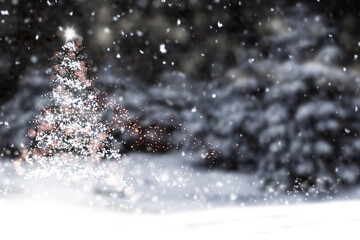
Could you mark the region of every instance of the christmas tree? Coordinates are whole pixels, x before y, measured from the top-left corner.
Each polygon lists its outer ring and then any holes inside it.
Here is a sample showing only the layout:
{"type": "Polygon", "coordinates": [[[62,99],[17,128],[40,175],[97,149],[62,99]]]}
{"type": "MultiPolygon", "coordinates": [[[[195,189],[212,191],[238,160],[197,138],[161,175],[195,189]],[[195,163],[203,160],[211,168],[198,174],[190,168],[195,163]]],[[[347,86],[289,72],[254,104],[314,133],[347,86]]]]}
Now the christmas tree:
{"type": "Polygon", "coordinates": [[[121,156],[111,143],[112,137],[110,131],[101,120],[101,110],[104,110],[106,105],[99,102],[98,96],[99,92],[94,89],[92,79],[87,78],[87,68],[85,60],[85,55],[81,53],[82,48],[82,41],[78,36],[76,40],[67,41],[63,47],[61,52],[55,52],[54,57],[55,63],[52,70],[51,79],[52,91],[47,94],[48,103],[41,113],[35,118],[36,127],[29,130],[28,134],[33,140],[25,160],[32,163],[37,162],[44,164],[55,159],[57,160],[85,161],[98,162],[102,159],[117,159],[121,156]]]}

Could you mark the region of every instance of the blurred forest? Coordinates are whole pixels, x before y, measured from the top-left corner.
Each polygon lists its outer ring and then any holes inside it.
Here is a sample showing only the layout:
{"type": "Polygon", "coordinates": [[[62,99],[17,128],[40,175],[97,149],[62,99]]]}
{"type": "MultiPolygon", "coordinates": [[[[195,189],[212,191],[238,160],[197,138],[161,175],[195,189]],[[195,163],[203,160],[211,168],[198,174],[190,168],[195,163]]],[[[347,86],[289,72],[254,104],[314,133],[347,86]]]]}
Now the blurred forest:
{"type": "MultiPolygon", "coordinates": [[[[147,139],[147,144],[139,144],[134,148],[139,151],[165,151],[176,149],[183,151],[184,161],[189,161],[195,166],[213,169],[218,168],[248,173],[257,173],[263,178],[266,188],[313,193],[337,193],[339,186],[350,186],[360,182],[360,141],[357,136],[360,132],[359,98],[360,66],[357,59],[360,52],[360,2],[349,0],[336,1],[316,0],[289,1],[273,0],[190,0],[186,1],[166,0],[101,1],[81,0],[39,0],[35,1],[9,0],[0,0],[0,106],[0,144],[5,155],[14,155],[19,144],[28,142],[26,135],[30,121],[41,108],[41,95],[50,89],[46,70],[52,66],[51,57],[63,45],[62,30],[72,26],[82,37],[97,86],[115,98],[129,113],[131,118],[144,129],[151,129],[161,135],[161,140],[147,139]]],[[[116,138],[124,141],[123,153],[131,150],[137,137],[124,135],[119,129],[114,133],[116,138]]],[[[109,119],[112,115],[104,112],[104,118],[109,119]]]]}

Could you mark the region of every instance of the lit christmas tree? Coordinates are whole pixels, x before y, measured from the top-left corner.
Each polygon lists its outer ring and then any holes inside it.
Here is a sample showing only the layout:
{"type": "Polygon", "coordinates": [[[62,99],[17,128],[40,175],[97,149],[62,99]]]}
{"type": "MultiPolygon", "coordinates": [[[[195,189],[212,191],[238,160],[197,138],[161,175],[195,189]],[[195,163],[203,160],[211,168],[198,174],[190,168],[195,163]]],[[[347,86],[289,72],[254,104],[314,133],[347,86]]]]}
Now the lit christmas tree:
{"type": "Polygon", "coordinates": [[[117,159],[121,156],[111,143],[112,137],[110,131],[101,120],[101,115],[100,111],[105,109],[105,104],[100,103],[98,97],[98,93],[93,87],[93,81],[87,78],[87,69],[85,61],[85,57],[81,52],[82,41],[71,28],[65,34],[67,40],[61,51],[54,54],[55,64],[53,67],[51,78],[52,91],[47,95],[48,103],[39,116],[37,116],[35,121],[37,125],[34,129],[29,129],[28,136],[34,139],[27,153],[25,160],[31,163],[37,162],[44,164],[53,160],[69,160],[77,162],[82,161],[98,162],[102,159],[117,159]]]}

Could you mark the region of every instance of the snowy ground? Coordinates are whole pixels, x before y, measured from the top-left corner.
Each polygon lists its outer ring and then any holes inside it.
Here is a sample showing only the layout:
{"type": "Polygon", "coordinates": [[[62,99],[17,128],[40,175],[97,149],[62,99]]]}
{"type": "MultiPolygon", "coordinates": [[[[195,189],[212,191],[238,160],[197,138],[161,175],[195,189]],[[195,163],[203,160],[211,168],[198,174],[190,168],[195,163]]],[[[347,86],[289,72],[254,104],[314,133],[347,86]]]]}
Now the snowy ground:
{"type": "MultiPolygon", "coordinates": [[[[74,182],[65,182],[71,177],[63,175],[60,181],[57,177],[48,177],[39,180],[31,179],[25,179],[17,175],[10,161],[1,168],[0,177],[0,189],[6,197],[31,196],[44,196],[59,199],[81,202],[87,205],[95,205],[109,207],[113,209],[148,212],[156,212],[160,213],[177,211],[207,209],[219,206],[234,206],[251,204],[259,202],[268,203],[259,198],[259,181],[256,177],[248,175],[240,175],[236,173],[227,173],[219,171],[194,170],[189,164],[184,163],[181,154],[176,153],[168,155],[134,154],[122,157],[123,165],[122,169],[124,181],[130,191],[119,191],[114,187],[108,185],[104,179],[88,184],[79,185],[74,182]]],[[[101,167],[101,172],[110,167],[108,163],[104,162],[101,167]]],[[[44,173],[50,172],[46,169],[44,173]]]]}
{"type": "Polygon", "coordinates": [[[271,199],[264,199],[259,188],[258,179],[249,176],[230,173],[198,171],[186,165],[182,165],[183,161],[177,161],[181,156],[174,154],[169,156],[143,155],[132,154],[126,158],[124,170],[126,183],[132,190],[126,195],[100,182],[86,188],[75,184],[62,184],[52,179],[42,180],[24,179],[14,174],[14,169],[3,162],[0,173],[0,239],[22,239],[27,238],[46,239],[116,239],[126,237],[133,239],[153,238],[160,239],[182,239],[186,237],[206,239],[250,239],[276,239],[333,238],[355,236],[360,220],[357,211],[360,206],[356,192],[347,200],[339,198],[333,201],[308,203],[304,198],[289,196],[275,196],[271,199]]]}
{"type": "Polygon", "coordinates": [[[44,201],[40,199],[25,198],[14,201],[0,200],[0,210],[1,214],[0,221],[2,239],[119,239],[123,238],[134,239],[256,239],[334,239],[342,238],[353,239],[358,235],[358,227],[360,223],[360,218],[357,212],[360,206],[360,201],[352,202],[341,202],[295,205],[291,206],[251,207],[242,208],[236,207],[199,211],[192,211],[167,214],[135,213],[127,213],[119,211],[108,211],[104,209],[86,207],[82,205],[74,205],[53,201],[44,201]]]}

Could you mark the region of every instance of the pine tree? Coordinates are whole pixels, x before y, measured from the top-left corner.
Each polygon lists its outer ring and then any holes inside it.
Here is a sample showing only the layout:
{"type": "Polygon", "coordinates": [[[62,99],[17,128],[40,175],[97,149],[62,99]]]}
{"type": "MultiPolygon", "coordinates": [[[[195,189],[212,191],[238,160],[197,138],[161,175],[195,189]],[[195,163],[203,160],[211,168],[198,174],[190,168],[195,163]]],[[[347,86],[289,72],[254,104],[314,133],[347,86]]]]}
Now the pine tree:
{"type": "Polygon", "coordinates": [[[55,63],[52,70],[51,79],[52,91],[47,94],[48,103],[41,113],[36,117],[35,122],[37,126],[29,131],[28,135],[33,139],[30,150],[25,161],[32,162],[50,162],[52,157],[69,158],[77,160],[81,160],[88,159],[92,161],[97,162],[105,158],[119,158],[120,154],[114,148],[111,142],[112,137],[110,131],[101,120],[101,115],[100,110],[104,109],[105,105],[100,103],[98,97],[98,93],[93,87],[93,80],[87,78],[87,69],[85,61],[85,55],[81,54],[82,47],[82,41],[78,39],[74,41],[69,41],[62,47],[62,51],[54,54],[55,63]]]}

